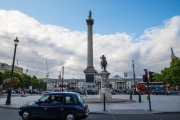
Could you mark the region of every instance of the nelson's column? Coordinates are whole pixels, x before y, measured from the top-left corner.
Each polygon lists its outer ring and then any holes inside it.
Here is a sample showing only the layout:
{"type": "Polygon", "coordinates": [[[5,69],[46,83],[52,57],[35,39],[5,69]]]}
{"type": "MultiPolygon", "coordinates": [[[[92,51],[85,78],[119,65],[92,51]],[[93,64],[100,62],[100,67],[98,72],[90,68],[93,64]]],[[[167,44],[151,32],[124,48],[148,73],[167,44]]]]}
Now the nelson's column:
{"type": "Polygon", "coordinates": [[[89,13],[88,19],[86,19],[88,29],[87,36],[87,67],[84,71],[85,75],[85,81],[84,86],[86,89],[89,85],[89,87],[91,86],[92,88],[92,85],[95,85],[95,77],[96,71],[93,66],[93,34],[92,27],[94,23],[94,18],[93,20],[91,16],[92,14],[91,9],[89,13]]]}

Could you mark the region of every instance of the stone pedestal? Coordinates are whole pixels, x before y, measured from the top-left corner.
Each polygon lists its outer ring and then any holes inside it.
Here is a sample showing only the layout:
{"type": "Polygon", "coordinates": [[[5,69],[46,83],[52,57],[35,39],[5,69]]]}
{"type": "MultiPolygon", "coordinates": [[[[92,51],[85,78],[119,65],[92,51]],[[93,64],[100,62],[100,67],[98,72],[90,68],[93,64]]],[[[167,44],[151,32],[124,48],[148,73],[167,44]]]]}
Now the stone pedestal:
{"type": "Polygon", "coordinates": [[[99,92],[99,99],[102,100],[103,100],[103,95],[104,93],[106,97],[106,101],[111,101],[112,98],[111,91],[109,84],[108,78],[110,74],[110,73],[107,72],[109,71],[103,71],[100,73],[99,74],[101,78],[101,88],[99,92]]]}
{"type": "Polygon", "coordinates": [[[106,100],[107,101],[111,101],[112,99],[111,89],[109,88],[101,88],[99,92],[99,99],[103,101],[104,97],[103,99],[104,96],[103,95],[105,92],[106,100]]]}

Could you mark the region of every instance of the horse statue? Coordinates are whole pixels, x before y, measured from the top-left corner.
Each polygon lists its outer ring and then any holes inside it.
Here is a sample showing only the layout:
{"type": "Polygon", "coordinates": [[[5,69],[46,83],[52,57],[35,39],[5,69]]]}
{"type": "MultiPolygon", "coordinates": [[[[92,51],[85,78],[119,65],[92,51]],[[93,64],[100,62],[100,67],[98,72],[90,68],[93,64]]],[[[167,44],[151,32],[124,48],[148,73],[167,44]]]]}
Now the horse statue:
{"type": "Polygon", "coordinates": [[[100,65],[102,70],[103,69],[105,71],[106,71],[107,61],[105,56],[104,55],[101,57],[99,58],[102,59],[100,65]]]}

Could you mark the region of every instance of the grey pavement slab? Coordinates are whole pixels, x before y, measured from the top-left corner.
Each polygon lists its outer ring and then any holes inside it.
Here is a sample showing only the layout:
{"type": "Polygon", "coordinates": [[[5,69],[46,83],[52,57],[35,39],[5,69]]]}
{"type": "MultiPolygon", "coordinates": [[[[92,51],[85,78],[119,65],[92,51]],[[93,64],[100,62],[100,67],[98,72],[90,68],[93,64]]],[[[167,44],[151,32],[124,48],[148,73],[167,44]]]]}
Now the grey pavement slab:
{"type": "Polygon", "coordinates": [[[147,114],[147,111],[143,109],[112,109],[111,108],[110,113],[115,114],[147,114]]]}
{"type": "MultiPolygon", "coordinates": [[[[138,95],[133,95],[132,98],[132,100],[137,101],[133,103],[128,103],[124,102],[120,103],[106,103],[105,108],[106,108],[104,112],[104,108],[103,103],[88,103],[89,109],[91,113],[104,113],[123,114],[143,114],[152,113],[171,112],[180,112],[180,95],[151,95],[151,110],[153,111],[149,111],[149,101],[145,99],[147,95],[141,95],[141,101],[143,102],[139,102],[139,98],[138,95]]],[[[17,108],[18,108],[26,102],[29,102],[38,100],[42,95],[30,95],[26,97],[11,97],[11,105],[5,105],[6,101],[7,98],[0,98],[0,107],[17,108]]],[[[112,98],[124,99],[128,99],[131,97],[128,95],[124,94],[122,95],[112,95],[112,98]]],[[[86,97],[83,98],[85,99],[99,98],[99,95],[89,95],[86,97]]]]}

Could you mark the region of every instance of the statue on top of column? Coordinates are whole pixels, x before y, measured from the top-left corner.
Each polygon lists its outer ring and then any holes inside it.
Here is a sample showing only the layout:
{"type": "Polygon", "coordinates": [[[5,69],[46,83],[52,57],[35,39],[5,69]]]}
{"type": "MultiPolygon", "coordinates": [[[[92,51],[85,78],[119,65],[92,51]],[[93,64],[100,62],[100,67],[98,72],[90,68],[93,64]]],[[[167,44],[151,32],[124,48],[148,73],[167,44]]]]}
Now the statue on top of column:
{"type": "Polygon", "coordinates": [[[89,19],[91,19],[91,18],[92,13],[90,9],[89,14],[89,19]]]}

